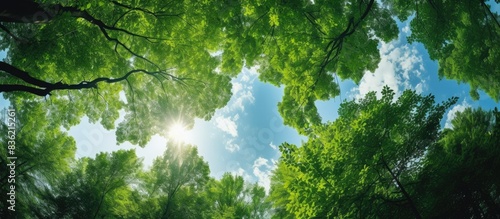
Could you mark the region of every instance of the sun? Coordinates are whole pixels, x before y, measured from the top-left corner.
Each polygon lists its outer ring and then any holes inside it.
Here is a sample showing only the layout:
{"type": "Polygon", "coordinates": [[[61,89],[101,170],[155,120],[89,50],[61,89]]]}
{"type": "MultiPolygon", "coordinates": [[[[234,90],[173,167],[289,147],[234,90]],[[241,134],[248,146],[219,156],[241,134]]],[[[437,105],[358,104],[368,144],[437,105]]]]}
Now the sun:
{"type": "Polygon", "coordinates": [[[177,122],[175,123],[169,127],[168,132],[168,136],[169,140],[173,140],[174,142],[181,143],[186,143],[190,138],[190,133],[186,126],[186,125],[180,122],[177,122]]]}

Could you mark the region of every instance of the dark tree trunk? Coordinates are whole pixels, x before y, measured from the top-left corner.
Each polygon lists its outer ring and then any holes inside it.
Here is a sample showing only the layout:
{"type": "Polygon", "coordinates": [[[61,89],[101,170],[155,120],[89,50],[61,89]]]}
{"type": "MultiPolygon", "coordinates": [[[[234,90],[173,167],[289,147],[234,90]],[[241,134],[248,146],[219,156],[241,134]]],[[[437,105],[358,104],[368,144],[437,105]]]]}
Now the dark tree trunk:
{"type": "Polygon", "coordinates": [[[393,172],[386,161],[382,158],[382,163],[387,171],[389,172],[394,181],[395,182],[405,198],[409,203],[411,211],[412,211],[416,219],[422,219],[422,217],[415,204],[411,197],[397,177],[393,172]]]}

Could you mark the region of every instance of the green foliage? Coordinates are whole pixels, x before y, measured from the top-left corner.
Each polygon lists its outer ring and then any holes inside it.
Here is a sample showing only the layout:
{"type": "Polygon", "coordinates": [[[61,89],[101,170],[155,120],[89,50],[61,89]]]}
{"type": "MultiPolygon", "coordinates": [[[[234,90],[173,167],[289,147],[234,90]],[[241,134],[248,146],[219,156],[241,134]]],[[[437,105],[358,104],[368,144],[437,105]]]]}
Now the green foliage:
{"type": "Polygon", "coordinates": [[[140,188],[141,198],[141,207],[139,212],[137,212],[137,217],[146,218],[199,218],[203,215],[204,205],[197,205],[199,201],[204,201],[201,195],[209,178],[209,168],[207,163],[199,156],[196,148],[188,145],[177,146],[168,146],[163,155],[155,160],[150,170],[143,173],[141,178],[142,182],[140,188]],[[186,200],[199,200],[192,202],[186,200]]]}
{"type": "Polygon", "coordinates": [[[375,70],[380,59],[377,46],[380,41],[388,41],[396,38],[397,30],[395,22],[391,19],[387,10],[378,6],[376,2],[350,4],[346,1],[337,1],[333,2],[317,1],[313,4],[309,1],[282,2],[270,1],[253,1],[244,4],[244,14],[250,19],[249,23],[248,34],[261,44],[262,54],[258,59],[260,79],[278,86],[285,85],[285,91],[282,102],[278,105],[285,124],[291,126],[304,135],[310,134],[311,126],[319,124],[321,120],[314,103],[315,100],[327,100],[340,94],[338,84],[334,82],[334,76],[359,82],[366,70],[375,70]],[[365,9],[370,14],[364,18],[362,14],[365,9]]]}
{"type": "Polygon", "coordinates": [[[234,176],[229,173],[225,173],[220,180],[212,180],[210,183],[207,195],[209,196],[211,201],[213,210],[211,218],[225,218],[229,219],[246,218],[267,218],[269,213],[268,211],[270,207],[269,203],[265,201],[265,196],[266,196],[264,188],[256,184],[246,185],[245,184],[242,176],[234,176]]]}
{"type": "MultiPolygon", "coordinates": [[[[9,139],[7,134],[10,128],[3,122],[10,122],[4,117],[8,113],[2,109],[1,116],[0,131],[4,133],[0,140],[0,173],[1,171],[0,179],[1,191],[6,195],[10,186],[15,184],[17,217],[28,217],[30,211],[47,211],[44,208],[45,204],[41,201],[45,198],[43,192],[50,183],[54,183],[63,175],[69,171],[69,164],[74,161],[76,147],[74,139],[61,130],[61,128],[49,120],[42,120],[38,118],[45,118],[45,110],[36,104],[26,104],[24,108],[18,108],[14,105],[16,114],[15,119],[15,139],[9,139]],[[12,161],[15,161],[15,178],[10,178],[10,166],[6,165],[12,161]],[[12,150],[16,154],[9,154],[8,145],[16,145],[12,150]],[[7,159],[7,157],[18,157],[14,160],[7,159]],[[16,144],[8,144],[8,141],[14,141],[16,144]],[[29,112],[29,116],[24,112],[29,112]],[[48,182],[46,184],[39,182],[48,182]]],[[[9,211],[7,210],[8,202],[2,201],[0,205],[0,215],[6,215],[9,211]]]]}
{"type": "MultiPolygon", "coordinates": [[[[73,1],[43,0],[37,1],[19,1],[36,5],[46,20],[28,19],[18,24],[4,20],[16,14],[1,13],[0,50],[7,50],[7,58],[0,64],[16,67],[30,77],[51,85],[76,85],[77,89],[55,89],[43,98],[30,91],[3,93],[17,110],[17,155],[16,183],[18,217],[23,218],[281,218],[459,218],[494,218],[500,215],[499,191],[500,178],[490,170],[499,169],[499,113],[468,109],[453,120],[453,129],[439,130],[440,120],[447,109],[456,102],[456,97],[435,105],[433,95],[423,96],[407,90],[397,100],[393,91],[385,87],[379,100],[373,91],[360,100],[342,103],[337,121],[322,124],[315,104],[315,100],[328,100],[340,94],[337,78],[360,81],[366,71],[374,71],[380,60],[378,46],[381,41],[388,42],[398,35],[394,15],[404,21],[414,14],[409,41],[423,43],[432,58],[439,62],[439,76],[470,84],[472,99],[479,99],[479,88],[496,100],[500,99],[500,71],[496,62],[500,59],[500,26],[497,15],[482,1],[404,1],[400,0],[364,1],[209,1],[131,1],[73,1]],[[210,177],[208,165],[193,146],[167,146],[166,152],[155,160],[151,168],[144,171],[134,151],[120,151],[74,160],[75,141],[64,131],[79,123],[84,115],[108,129],[116,128],[117,140],[144,146],[154,134],[164,134],[167,125],[180,121],[192,127],[195,118],[210,119],[216,109],[223,107],[231,96],[231,77],[235,77],[244,67],[258,66],[261,80],[284,88],[284,97],[277,107],[285,123],[310,139],[300,147],[285,143],[280,146],[282,157],[273,175],[269,200],[262,186],[245,183],[242,177],[226,173],[218,180],[210,177]],[[114,127],[121,111],[125,114],[124,120],[114,127]],[[83,88],[95,80],[102,80],[94,86],[83,88]]],[[[13,85],[48,91],[48,87],[2,68],[0,78],[1,92],[13,85]]],[[[8,169],[6,147],[1,147],[0,154],[1,185],[5,194],[8,169]]],[[[1,122],[0,131],[6,133],[8,128],[1,122]]],[[[3,202],[0,214],[8,216],[3,202]]],[[[8,140],[2,136],[0,143],[6,145],[8,140]]]]}
{"type": "Polygon", "coordinates": [[[420,160],[429,145],[437,141],[440,120],[446,109],[456,102],[457,98],[452,98],[440,104],[435,104],[433,95],[421,96],[412,91],[406,91],[395,101],[394,92],[387,87],[382,90],[382,99],[377,99],[374,92],[367,94],[363,100],[344,102],[339,110],[339,117],[335,122],[313,126],[313,135],[300,147],[288,144],[281,145],[282,158],[273,177],[273,185],[270,197],[276,207],[289,217],[293,214],[297,218],[311,218],[354,217],[358,218],[395,216],[400,217],[409,217],[416,213],[412,208],[412,198],[408,193],[416,179],[415,173],[421,166],[420,160]]]}
{"type": "MultiPolygon", "coordinates": [[[[43,164],[28,171],[20,165],[22,172],[17,174],[16,191],[17,196],[16,212],[18,217],[29,218],[257,218],[268,218],[270,214],[270,206],[266,200],[266,194],[264,188],[256,184],[246,183],[241,176],[235,176],[227,173],[219,180],[209,177],[209,166],[198,154],[196,147],[188,145],[167,146],[165,153],[154,161],[152,166],[146,170],[142,169],[142,159],[137,157],[134,150],[121,150],[110,153],[100,153],[94,158],[82,158],[64,165],[67,169],[43,169],[43,164]]],[[[9,215],[4,205],[0,215],[4,216],[9,215]]],[[[2,184],[6,185],[6,181],[2,180],[2,184]]]]}
{"type": "Polygon", "coordinates": [[[117,217],[121,216],[125,212],[130,209],[137,209],[136,203],[126,200],[132,193],[132,185],[141,167],[141,160],[136,157],[134,150],[125,151],[120,150],[110,154],[108,153],[101,153],[97,155],[95,159],[87,158],[83,158],[76,163],[71,172],[65,175],[54,187],[50,193],[51,197],[45,201],[50,201],[54,210],[49,214],[44,217],[50,216],[60,218],[117,217]]]}
{"type": "MultiPolygon", "coordinates": [[[[52,109],[49,113],[68,115],[61,123],[64,127],[74,126],[85,114],[93,122],[99,122],[109,129],[113,128],[121,109],[126,112],[125,120],[118,125],[117,138],[119,143],[126,141],[143,146],[148,142],[151,136],[162,132],[173,118],[181,117],[191,126],[195,117],[209,119],[215,110],[225,105],[230,97],[230,76],[235,76],[243,66],[260,65],[261,79],[277,85],[285,85],[287,90],[279,111],[284,115],[286,124],[295,127],[303,134],[310,132],[309,125],[321,121],[313,101],[329,99],[339,94],[338,85],[333,82],[334,74],[359,81],[365,70],[374,70],[379,59],[377,48],[378,39],[390,40],[396,36],[396,26],[392,19],[374,19],[378,16],[387,17],[388,12],[372,1],[366,6],[366,11],[377,16],[364,16],[353,4],[343,9],[344,2],[332,4],[303,2],[289,3],[269,1],[238,3],[240,2],[209,1],[195,2],[187,1],[165,2],[152,2],[118,1],[104,2],[86,1],[75,3],[64,1],[42,1],[46,14],[54,14],[50,21],[42,24],[24,23],[6,23],[5,27],[13,34],[3,33],[2,37],[7,39],[0,48],[9,48],[7,56],[10,64],[28,72],[30,76],[50,83],[77,84],[99,78],[117,79],[134,70],[144,70],[148,73],[130,75],[119,83],[101,84],[90,90],[62,91],[51,91],[52,109]],[[211,12],[224,8],[216,16],[211,12]],[[122,90],[125,95],[125,99],[119,97],[122,90]],[[352,33],[341,35],[352,28],[352,33]],[[343,50],[343,54],[331,56],[343,50]],[[220,50],[220,55],[211,55],[220,50]],[[70,107],[74,109],[72,113],[68,113],[70,107]],[[160,75],[152,74],[160,70],[160,75]]],[[[6,96],[11,100],[19,98],[23,101],[41,100],[28,94],[10,95],[6,96]]],[[[3,78],[1,83],[30,85],[14,77],[3,78]]]]}
{"type": "Polygon", "coordinates": [[[500,177],[495,172],[500,166],[498,159],[500,152],[500,126],[498,122],[500,118],[500,114],[497,110],[493,111],[485,111],[481,109],[474,109],[468,108],[464,112],[458,113],[452,121],[453,129],[445,129],[439,143],[430,148],[423,170],[418,174],[421,182],[418,186],[417,193],[422,201],[422,207],[428,213],[425,218],[494,218],[500,216],[500,205],[499,198],[500,177]]]}
{"type": "MultiPolygon", "coordinates": [[[[47,101],[27,93],[8,93],[4,96],[22,108],[34,102],[47,110],[49,118],[60,118],[58,124],[68,128],[77,124],[85,114],[92,122],[100,122],[106,129],[113,129],[122,109],[125,114],[125,120],[118,125],[117,138],[119,143],[126,141],[144,146],[153,134],[164,134],[163,130],[174,121],[181,117],[185,124],[192,125],[195,118],[210,119],[216,108],[224,107],[231,95],[230,77],[241,70],[231,66],[231,71],[221,74],[215,71],[221,64],[220,60],[209,53],[219,50],[223,35],[219,26],[215,25],[209,27],[207,23],[211,18],[211,11],[202,10],[206,5],[189,1],[166,2],[162,1],[138,2],[134,1],[84,2],[73,3],[68,1],[47,1],[42,4],[46,9],[45,13],[56,15],[48,22],[39,24],[25,23],[5,23],[4,27],[15,33],[16,39],[5,32],[1,33],[3,38],[1,48],[8,49],[7,56],[8,63],[29,73],[30,76],[50,83],[75,84],[87,83],[98,78],[117,79],[134,70],[144,70],[145,72],[129,75],[126,79],[113,84],[99,83],[96,88],[64,91],[52,91],[47,101]]],[[[0,80],[0,84],[19,84],[29,86],[35,86],[6,73],[0,80]]]]}
{"type": "Polygon", "coordinates": [[[484,90],[490,97],[498,101],[500,97],[500,86],[499,82],[500,72],[497,62],[500,58],[500,26],[498,13],[491,11],[490,7],[483,1],[470,1],[460,0],[453,3],[437,1],[416,2],[393,0],[384,1],[395,15],[404,20],[412,13],[416,14],[410,25],[412,33],[408,40],[423,43],[431,58],[439,62],[439,76],[467,83],[471,86],[471,97],[475,100],[479,99],[478,89],[484,90]]]}

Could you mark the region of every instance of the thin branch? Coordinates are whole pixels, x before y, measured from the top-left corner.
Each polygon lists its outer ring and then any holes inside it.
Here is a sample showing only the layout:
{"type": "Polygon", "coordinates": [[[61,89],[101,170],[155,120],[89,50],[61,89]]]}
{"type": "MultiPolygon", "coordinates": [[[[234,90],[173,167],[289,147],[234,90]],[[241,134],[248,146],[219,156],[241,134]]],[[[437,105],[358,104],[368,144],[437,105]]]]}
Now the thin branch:
{"type": "Polygon", "coordinates": [[[120,16],[113,24],[112,27],[116,27],[116,24],[122,19],[129,13],[133,11],[131,10],[129,10],[127,11],[120,16]]]}
{"type": "Polygon", "coordinates": [[[305,12],[303,13],[304,15],[307,19],[313,26],[316,29],[321,33],[324,35],[328,35],[321,29],[321,27],[315,20],[317,19],[309,12],[305,12]]]}
{"type": "Polygon", "coordinates": [[[101,20],[94,17],[87,12],[88,11],[77,9],[79,8],[71,7],[62,7],[61,10],[67,12],[69,12],[72,16],[82,18],[86,20],[92,24],[97,25],[101,30],[103,29],[108,30],[112,30],[125,33],[132,36],[142,38],[148,40],[167,40],[169,39],[153,37],[139,34],[131,32],[125,29],[107,25],[101,20]]]}
{"type": "Polygon", "coordinates": [[[147,62],[159,69],[161,68],[156,64],[150,60],[142,56],[131,50],[131,48],[130,48],[116,38],[114,38],[110,37],[108,33],[104,27],[101,27],[99,26],[100,29],[103,34],[108,40],[116,43],[115,48],[115,52],[116,50],[116,45],[119,45],[127,51],[134,56],[147,62]]]}
{"type": "Polygon", "coordinates": [[[19,42],[24,43],[28,42],[29,41],[23,38],[18,37],[11,32],[7,27],[0,23],[0,29],[1,29],[14,39],[14,40],[19,42]]]}
{"type": "Polygon", "coordinates": [[[348,37],[354,33],[361,23],[367,16],[371,10],[373,6],[375,0],[370,0],[368,5],[359,19],[355,23],[354,17],[350,17],[348,25],[344,31],[337,36],[331,39],[331,40],[324,49],[327,53],[320,65],[320,69],[317,74],[315,81],[311,84],[310,89],[314,90],[316,85],[319,81],[320,77],[325,71],[326,67],[334,60],[338,58],[343,47],[344,40],[348,37]]]}
{"type": "Polygon", "coordinates": [[[157,18],[160,17],[168,17],[166,16],[173,17],[178,17],[184,13],[173,14],[169,14],[163,11],[154,12],[147,9],[142,8],[134,7],[120,3],[116,1],[112,1],[110,2],[116,5],[130,10],[131,11],[139,11],[153,16],[157,18]]]}

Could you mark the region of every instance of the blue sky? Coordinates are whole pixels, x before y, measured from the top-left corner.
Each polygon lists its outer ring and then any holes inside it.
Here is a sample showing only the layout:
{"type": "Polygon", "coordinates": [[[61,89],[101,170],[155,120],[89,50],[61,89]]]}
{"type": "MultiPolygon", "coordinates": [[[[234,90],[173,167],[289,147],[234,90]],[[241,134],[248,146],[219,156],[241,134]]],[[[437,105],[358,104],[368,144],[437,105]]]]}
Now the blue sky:
{"type": "MultiPolygon", "coordinates": [[[[194,128],[186,133],[187,143],[197,145],[200,154],[210,165],[211,175],[218,178],[225,172],[231,172],[241,175],[247,180],[258,183],[267,188],[269,187],[269,176],[274,167],[275,162],[279,157],[277,146],[284,142],[300,145],[301,141],[308,140],[303,136],[299,136],[295,130],[283,125],[283,121],[277,110],[277,105],[283,94],[283,88],[276,87],[259,81],[256,69],[243,69],[239,76],[232,80],[233,86],[233,96],[226,107],[218,110],[210,121],[196,120],[194,128]]],[[[367,72],[358,85],[349,80],[340,82],[341,95],[329,101],[317,101],[316,104],[323,121],[333,121],[337,116],[338,107],[343,100],[350,100],[361,97],[369,91],[380,91],[384,85],[388,85],[399,94],[406,89],[413,89],[423,94],[434,94],[438,103],[454,95],[460,98],[458,102],[443,118],[442,125],[449,126],[448,121],[453,118],[455,112],[460,111],[469,106],[487,109],[500,106],[481,91],[481,100],[473,101],[469,96],[469,86],[445,79],[439,80],[437,73],[437,63],[430,60],[425,48],[420,44],[408,44],[406,38],[410,33],[407,23],[397,22],[401,31],[397,40],[380,45],[381,61],[375,73],[367,72]]],[[[164,137],[156,136],[143,148],[126,143],[117,146],[113,130],[106,130],[99,124],[90,124],[85,117],[80,124],[70,129],[69,133],[75,137],[78,148],[76,157],[94,157],[96,153],[121,149],[135,148],[138,156],[144,157],[145,164],[150,165],[155,157],[162,154],[166,147],[168,140],[164,137]]],[[[0,98],[0,107],[5,107],[9,103],[0,98]]],[[[4,52],[0,54],[0,58],[5,56],[4,52]]]]}

